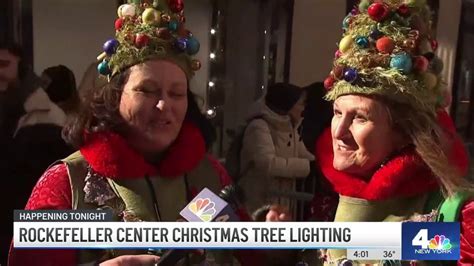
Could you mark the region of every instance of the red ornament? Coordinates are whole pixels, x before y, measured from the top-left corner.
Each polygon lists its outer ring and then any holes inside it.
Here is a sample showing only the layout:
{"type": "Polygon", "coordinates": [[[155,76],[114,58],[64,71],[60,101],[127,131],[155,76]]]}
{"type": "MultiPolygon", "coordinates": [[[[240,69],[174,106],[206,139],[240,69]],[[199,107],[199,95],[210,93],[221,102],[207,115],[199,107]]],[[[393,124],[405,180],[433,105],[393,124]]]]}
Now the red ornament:
{"type": "Polygon", "coordinates": [[[382,53],[390,54],[394,49],[395,47],[394,43],[391,38],[385,36],[377,40],[376,45],[378,51],[382,53]]]}
{"type": "Polygon", "coordinates": [[[333,75],[333,77],[339,80],[341,80],[343,77],[344,71],[344,67],[340,65],[338,65],[334,67],[332,71],[333,75]]]}
{"type": "Polygon", "coordinates": [[[184,8],[184,1],[182,0],[169,0],[168,3],[170,10],[171,10],[176,13],[177,13],[181,12],[184,8]]]}
{"type": "Polygon", "coordinates": [[[379,22],[386,18],[389,12],[388,7],[381,3],[374,3],[370,5],[368,9],[368,13],[371,18],[376,21],[379,22]]]}
{"type": "Polygon", "coordinates": [[[423,56],[416,56],[414,62],[414,69],[418,72],[420,73],[425,72],[427,71],[429,64],[429,62],[427,58],[423,56]]]}
{"type": "Polygon", "coordinates": [[[431,46],[434,53],[437,49],[438,47],[438,41],[434,39],[431,40],[431,46]]]}
{"type": "Polygon", "coordinates": [[[150,39],[147,35],[143,34],[137,34],[135,39],[135,43],[136,47],[141,48],[149,44],[150,39]]]}
{"type": "Polygon", "coordinates": [[[124,22],[122,18],[118,18],[115,22],[115,30],[118,31],[123,27],[123,24],[124,22]]]}
{"type": "Polygon", "coordinates": [[[171,38],[172,36],[172,35],[168,29],[166,28],[160,28],[156,30],[156,35],[160,38],[164,40],[167,40],[171,38]]]}
{"type": "Polygon", "coordinates": [[[335,53],[335,58],[337,59],[341,57],[342,56],[342,52],[339,50],[338,49],[335,53]]]}
{"type": "Polygon", "coordinates": [[[397,11],[398,14],[403,17],[408,17],[410,15],[410,11],[409,7],[405,4],[401,4],[403,5],[400,5],[397,11]]]}
{"type": "Polygon", "coordinates": [[[324,86],[326,89],[327,90],[333,89],[331,88],[334,86],[335,80],[333,77],[330,76],[328,77],[324,80],[324,86]]]}

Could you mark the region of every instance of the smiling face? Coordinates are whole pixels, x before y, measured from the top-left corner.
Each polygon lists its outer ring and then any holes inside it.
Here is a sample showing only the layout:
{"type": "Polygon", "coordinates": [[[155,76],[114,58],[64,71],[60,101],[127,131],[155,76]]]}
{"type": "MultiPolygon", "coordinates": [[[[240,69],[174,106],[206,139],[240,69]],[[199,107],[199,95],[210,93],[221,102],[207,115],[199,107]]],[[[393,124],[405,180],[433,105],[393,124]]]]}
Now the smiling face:
{"type": "Polygon", "coordinates": [[[401,145],[401,139],[400,134],[393,129],[388,109],[385,104],[378,100],[367,97],[355,95],[344,95],[336,99],[334,103],[334,115],[332,121],[331,128],[334,156],[333,166],[337,170],[365,177],[370,177],[373,172],[376,171],[382,162],[401,145]]]}
{"type": "Polygon", "coordinates": [[[125,133],[128,141],[136,150],[144,154],[154,154],[163,152],[171,145],[178,135],[185,117],[188,105],[187,95],[188,91],[187,80],[185,73],[176,64],[163,60],[151,60],[131,67],[129,77],[124,87],[120,102],[119,109],[121,115],[126,122],[127,128],[125,133]]]}

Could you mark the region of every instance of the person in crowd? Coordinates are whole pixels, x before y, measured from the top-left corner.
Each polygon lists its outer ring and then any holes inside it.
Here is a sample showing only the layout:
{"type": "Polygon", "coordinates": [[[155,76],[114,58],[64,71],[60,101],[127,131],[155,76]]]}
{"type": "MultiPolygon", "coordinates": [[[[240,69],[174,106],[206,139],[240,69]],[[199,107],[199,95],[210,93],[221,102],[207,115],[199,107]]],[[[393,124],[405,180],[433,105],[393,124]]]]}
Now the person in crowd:
{"type": "MultiPolygon", "coordinates": [[[[126,222],[145,221],[175,221],[179,219],[179,213],[195,195],[205,187],[217,193],[231,181],[223,167],[207,151],[216,136],[213,127],[201,112],[189,87],[189,80],[199,68],[200,62],[191,57],[199,51],[199,42],[181,25],[177,25],[188,35],[184,40],[181,32],[169,31],[165,33],[158,31],[169,22],[163,20],[157,21],[146,14],[159,12],[172,17],[174,21],[184,21],[181,12],[169,8],[165,2],[156,7],[147,6],[145,0],[142,4],[132,3],[119,6],[116,36],[104,44],[105,54],[101,56],[98,71],[104,78],[100,86],[87,88],[81,100],[80,110],[64,131],[65,138],[79,150],[47,170],[37,183],[26,205],[27,210],[50,209],[92,209],[105,208],[112,209],[117,220],[126,222]],[[130,30],[143,38],[128,39],[130,30]],[[132,13],[141,19],[129,19],[132,13]]],[[[129,256],[147,253],[147,250],[32,250],[10,248],[9,265],[73,265],[82,264],[125,265],[130,262],[142,265],[155,262],[158,257],[142,256],[129,256]]],[[[242,265],[261,265],[257,251],[233,251],[242,265]]],[[[200,253],[196,252],[183,259],[178,265],[195,265],[206,262],[209,252],[200,253]]],[[[215,263],[223,265],[233,256],[221,257],[224,261],[217,261],[217,255],[215,263]]],[[[241,218],[245,218],[244,211],[239,211],[241,218]]],[[[277,219],[286,217],[276,214],[277,219]]]]}
{"type": "Polygon", "coordinates": [[[314,143],[323,130],[329,126],[332,116],[332,107],[330,103],[324,100],[324,96],[326,91],[322,82],[315,82],[303,88],[306,93],[306,101],[303,113],[303,119],[300,128],[300,134],[303,142],[308,150],[312,153],[314,152],[314,143]]]}
{"type": "Polygon", "coordinates": [[[267,204],[279,204],[289,210],[295,219],[296,203],[291,194],[296,191],[296,180],[304,179],[311,173],[314,157],[305,147],[298,132],[298,128],[301,122],[306,98],[302,88],[290,84],[278,83],[268,87],[268,90],[263,101],[257,102],[255,112],[249,115],[248,123],[243,136],[241,154],[241,169],[245,169],[239,183],[245,193],[246,205],[249,210],[253,211],[267,204]]]}
{"type": "Polygon", "coordinates": [[[78,107],[79,101],[79,97],[78,92],[76,86],[76,82],[74,74],[69,68],[63,65],[59,65],[51,67],[44,70],[41,77],[43,81],[47,84],[45,90],[51,100],[55,103],[68,115],[74,112],[78,107]]]}
{"type": "MultiPolygon", "coordinates": [[[[303,119],[299,131],[303,141],[308,151],[314,153],[314,144],[316,140],[329,125],[332,117],[332,106],[330,102],[323,99],[326,92],[323,82],[315,82],[303,88],[306,92],[306,103],[303,115],[303,119]]],[[[305,192],[314,194],[313,201],[304,203],[304,220],[315,221],[333,221],[338,199],[338,195],[333,190],[331,186],[323,176],[321,172],[317,169],[314,174],[302,182],[303,188],[305,192]]]]}
{"type": "Polygon", "coordinates": [[[23,209],[31,191],[42,172],[53,162],[67,155],[71,150],[61,138],[61,131],[66,119],[64,112],[48,98],[47,94],[41,87],[41,81],[24,61],[22,57],[22,50],[19,45],[2,39],[0,43],[0,146],[2,150],[0,157],[0,177],[7,182],[3,189],[2,194],[7,198],[2,205],[2,213],[6,216],[2,220],[1,228],[0,263],[6,263],[9,243],[12,236],[13,209],[23,209]]]}
{"type": "MultiPolygon", "coordinates": [[[[426,221],[444,221],[445,215],[438,210],[439,205],[446,202],[443,198],[458,199],[460,212],[457,218],[461,223],[461,258],[457,265],[472,265],[474,261],[474,203],[472,199],[472,184],[465,178],[468,161],[465,150],[456,132],[451,119],[444,109],[447,104],[443,84],[439,78],[440,60],[433,54],[437,44],[429,30],[429,9],[422,1],[414,1],[412,5],[405,5],[405,1],[392,0],[372,2],[364,0],[344,21],[344,35],[339,45],[333,68],[324,85],[328,91],[325,97],[333,102],[333,116],[330,129],[326,130],[317,141],[315,154],[323,173],[340,196],[335,217],[336,222],[426,221]],[[380,13],[372,12],[377,9],[386,10],[380,13]],[[402,14],[393,16],[387,14],[402,14]]],[[[330,250],[326,254],[325,265],[358,265],[367,261],[348,261],[346,250],[330,250]]]]}

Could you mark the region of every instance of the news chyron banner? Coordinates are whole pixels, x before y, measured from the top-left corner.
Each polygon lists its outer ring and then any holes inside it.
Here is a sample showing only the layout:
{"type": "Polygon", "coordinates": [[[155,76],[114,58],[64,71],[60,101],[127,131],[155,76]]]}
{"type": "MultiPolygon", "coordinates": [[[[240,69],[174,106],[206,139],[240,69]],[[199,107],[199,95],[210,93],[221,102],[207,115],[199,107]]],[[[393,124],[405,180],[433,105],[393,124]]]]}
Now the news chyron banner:
{"type": "Polygon", "coordinates": [[[128,248],[141,249],[315,249],[323,248],[336,249],[347,249],[348,259],[357,260],[457,260],[460,256],[460,223],[374,222],[209,222],[124,222],[113,221],[113,213],[105,211],[56,211],[40,210],[42,211],[15,211],[14,228],[14,248],[45,248],[114,249],[128,248]]]}

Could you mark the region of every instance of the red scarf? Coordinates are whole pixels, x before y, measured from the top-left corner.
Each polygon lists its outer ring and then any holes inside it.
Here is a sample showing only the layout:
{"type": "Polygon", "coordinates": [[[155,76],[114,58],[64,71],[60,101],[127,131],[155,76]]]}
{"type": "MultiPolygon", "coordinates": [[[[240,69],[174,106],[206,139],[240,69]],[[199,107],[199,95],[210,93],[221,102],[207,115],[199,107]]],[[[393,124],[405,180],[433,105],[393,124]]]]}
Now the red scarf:
{"type": "Polygon", "coordinates": [[[116,133],[112,132],[106,132],[94,133],[87,136],[86,144],[80,149],[81,153],[94,171],[101,175],[112,179],[135,178],[141,178],[146,175],[150,176],[158,174],[164,177],[176,177],[190,171],[195,168],[204,157],[206,152],[205,142],[200,131],[196,126],[189,122],[184,122],[180,132],[177,138],[168,150],[164,158],[160,161],[158,165],[151,165],[145,160],[141,154],[131,148],[123,137],[116,133]]]}

